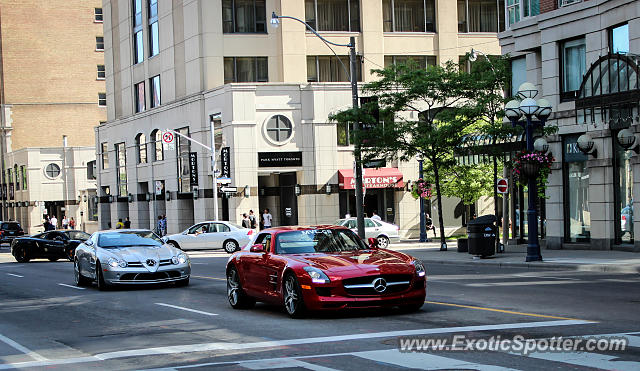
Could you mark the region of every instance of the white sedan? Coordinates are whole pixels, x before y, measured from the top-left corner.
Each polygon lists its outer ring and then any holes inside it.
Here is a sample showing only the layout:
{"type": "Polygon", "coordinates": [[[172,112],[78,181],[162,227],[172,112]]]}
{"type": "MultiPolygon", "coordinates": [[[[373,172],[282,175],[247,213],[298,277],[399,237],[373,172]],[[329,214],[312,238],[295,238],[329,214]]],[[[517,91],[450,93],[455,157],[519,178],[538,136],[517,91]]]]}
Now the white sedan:
{"type": "MultiPolygon", "coordinates": [[[[391,242],[399,242],[400,237],[398,232],[399,226],[379,220],[375,220],[370,218],[365,218],[365,238],[376,238],[378,241],[378,246],[381,248],[387,248],[391,242]]],[[[340,219],[333,223],[335,225],[344,226],[357,233],[357,220],[356,217],[345,219],[340,219]]]]}
{"type": "Polygon", "coordinates": [[[207,221],[205,222],[197,223],[181,233],[166,236],[167,242],[180,249],[184,250],[207,249],[223,249],[230,254],[236,251],[241,247],[247,245],[253,236],[254,230],[241,227],[231,223],[223,221],[207,221]]]}

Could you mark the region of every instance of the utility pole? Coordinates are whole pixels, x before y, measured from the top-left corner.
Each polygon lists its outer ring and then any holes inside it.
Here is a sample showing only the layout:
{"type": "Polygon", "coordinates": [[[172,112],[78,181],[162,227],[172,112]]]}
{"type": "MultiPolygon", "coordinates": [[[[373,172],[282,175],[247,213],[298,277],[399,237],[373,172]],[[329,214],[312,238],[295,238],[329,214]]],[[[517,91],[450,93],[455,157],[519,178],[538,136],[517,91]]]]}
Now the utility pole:
{"type": "MultiPolygon", "coordinates": [[[[360,238],[364,239],[365,237],[363,198],[363,181],[362,172],[361,149],[360,139],[357,137],[360,130],[360,124],[357,120],[354,124],[356,139],[354,149],[355,165],[355,188],[356,204],[357,226],[357,231],[360,238]]],[[[357,69],[355,37],[351,36],[349,45],[350,51],[350,79],[351,83],[353,108],[357,109],[359,105],[357,82],[357,69]]]]}

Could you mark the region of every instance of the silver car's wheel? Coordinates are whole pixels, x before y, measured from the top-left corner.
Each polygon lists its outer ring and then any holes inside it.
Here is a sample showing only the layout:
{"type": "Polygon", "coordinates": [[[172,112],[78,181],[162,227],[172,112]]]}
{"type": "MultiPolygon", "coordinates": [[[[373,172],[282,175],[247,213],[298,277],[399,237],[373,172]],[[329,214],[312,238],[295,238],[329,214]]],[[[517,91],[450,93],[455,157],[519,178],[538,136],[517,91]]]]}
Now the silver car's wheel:
{"type": "Polygon", "coordinates": [[[89,285],[89,280],[80,273],[80,269],[78,265],[78,261],[74,259],[74,277],[75,285],[80,287],[89,285]]]}
{"type": "Polygon", "coordinates": [[[378,245],[379,248],[386,248],[389,246],[389,242],[390,242],[388,237],[382,235],[377,237],[378,245]]]}
{"type": "Polygon", "coordinates": [[[294,318],[298,318],[302,316],[304,311],[304,305],[302,295],[300,288],[296,279],[293,275],[289,274],[286,278],[284,284],[284,302],[285,308],[290,317],[294,318]]]}
{"type": "Polygon", "coordinates": [[[238,244],[235,240],[226,240],[223,245],[224,249],[227,253],[231,254],[237,250],[239,245],[238,244]]]}
{"type": "Polygon", "coordinates": [[[240,279],[236,268],[232,266],[229,269],[227,275],[227,292],[228,300],[232,308],[236,309],[251,308],[255,303],[255,299],[250,297],[245,294],[241,286],[240,279]]]}

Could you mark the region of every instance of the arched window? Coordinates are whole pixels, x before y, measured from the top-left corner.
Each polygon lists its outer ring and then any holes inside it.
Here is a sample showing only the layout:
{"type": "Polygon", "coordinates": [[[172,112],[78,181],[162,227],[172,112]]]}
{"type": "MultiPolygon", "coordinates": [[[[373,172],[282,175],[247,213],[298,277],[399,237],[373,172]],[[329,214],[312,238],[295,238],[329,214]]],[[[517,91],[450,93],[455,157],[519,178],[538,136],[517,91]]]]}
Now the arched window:
{"type": "Polygon", "coordinates": [[[147,163],[147,149],[146,136],[142,133],[141,133],[136,136],[136,143],[138,151],[138,164],[147,163]]]}
{"type": "Polygon", "coordinates": [[[164,157],[162,142],[162,131],[157,129],[151,132],[151,138],[153,141],[155,150],[154,161],[161,161],[165,158],[164,157]]]}

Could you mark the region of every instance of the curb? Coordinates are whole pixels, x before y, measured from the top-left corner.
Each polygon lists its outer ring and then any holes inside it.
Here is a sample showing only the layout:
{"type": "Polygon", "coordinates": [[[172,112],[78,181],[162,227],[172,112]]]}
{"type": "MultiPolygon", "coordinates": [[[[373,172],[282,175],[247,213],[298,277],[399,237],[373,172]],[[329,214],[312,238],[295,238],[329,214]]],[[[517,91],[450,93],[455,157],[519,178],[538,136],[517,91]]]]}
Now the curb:
{"type": "Polygon", "coordinates": [[[419,259],[424,263],[429,264],[458,265],[487,265],[496,266],[502,268],[520,268],[537,269],[572,270],[590,272],[597,272],[635,274],[640,272],[640,265],[622,265],[624,266],[607,264],[570,264],[546,263],[542,262],[530,263],[489,261],[485,260],[468,261],[462,260],[458,261],[446,260],[419,259]]]}

